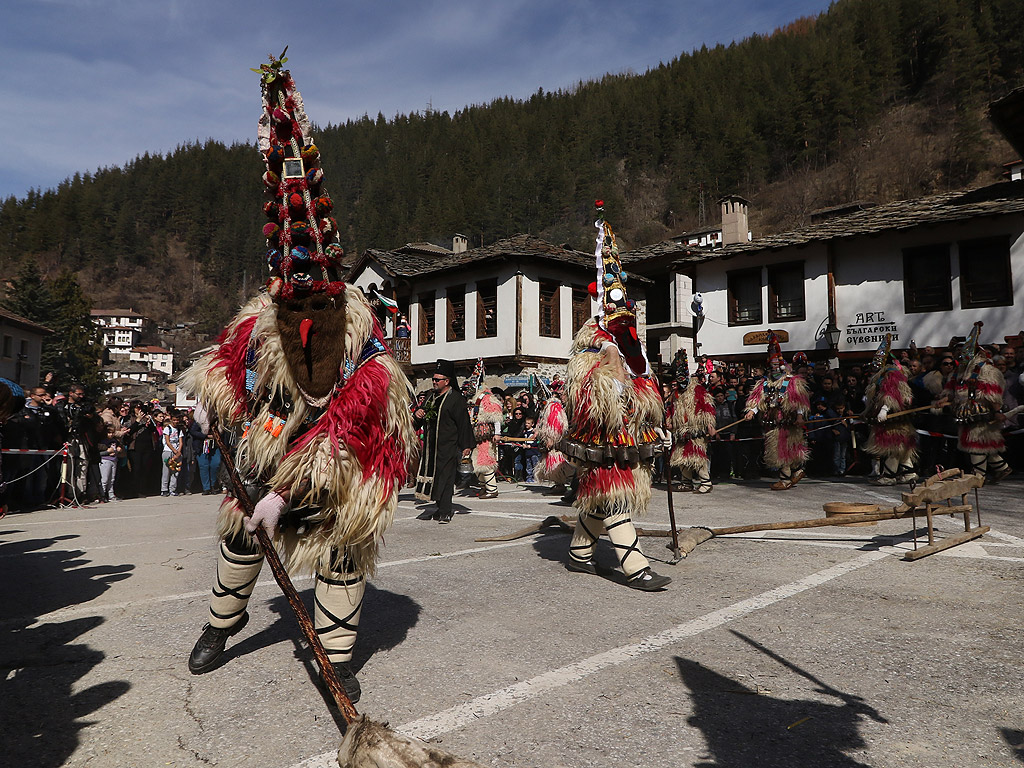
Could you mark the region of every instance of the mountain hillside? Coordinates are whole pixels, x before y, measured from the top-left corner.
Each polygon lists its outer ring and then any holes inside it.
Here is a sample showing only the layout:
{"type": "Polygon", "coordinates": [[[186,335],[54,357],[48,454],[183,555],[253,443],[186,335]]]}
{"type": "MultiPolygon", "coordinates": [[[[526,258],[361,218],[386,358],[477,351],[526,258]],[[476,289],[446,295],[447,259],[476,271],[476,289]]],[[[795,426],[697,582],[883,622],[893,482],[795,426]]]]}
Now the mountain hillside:
{"type": "MultiPolygon", "coordinates": [[[[812,210],[859,199],[883,202],[992,180],[1014,153],[988,127],[984,106],[1024,80],[1024,2],[1012,0],[837,0],[826,13],[732,45],[698,49],[641,75],[616,75],[520,101],[503,98],[459,111],[367,118],[319,128],[315,138],[324,158],[325,177],[348,254],[423,240],[449,244],[453,232],[465,233],[474,246],[522,232],[588,249],[592,199],[602,197],[625,247],[642,245],[719,219],[715,201],[725,193],[739,193],[752,201],[752,227],[759,234],[801,225],[812,210]]],[[[164,323],[198,318],[216,326],[263,277],[261,158],[251,145],[187,144],[164,156],[143,155],[121,167],[74,175],[57,188],[7,200],[0,205],[0,275],[13,275],[24,260],[35,260],[45,276],[72,268],[96,305],[130,306],[164,323]]]]}

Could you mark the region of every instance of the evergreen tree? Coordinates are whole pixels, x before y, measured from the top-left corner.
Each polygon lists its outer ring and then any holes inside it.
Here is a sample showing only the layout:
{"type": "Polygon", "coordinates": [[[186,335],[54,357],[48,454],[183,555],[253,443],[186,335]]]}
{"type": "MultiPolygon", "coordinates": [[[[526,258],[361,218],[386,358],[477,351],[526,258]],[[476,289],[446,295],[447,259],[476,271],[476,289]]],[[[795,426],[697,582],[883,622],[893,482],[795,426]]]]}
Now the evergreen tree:
{"type": "Polygon", "coordinates": [[[10,287],[2,305],[12,312],[40,325],[50,327],[53,311],[53,300],[48,286],[43,280],[36,263],[33,259],[27,259],[22,264],[17,274],[10,282],[10,287]]]}
{"type": "Polygon", "coordinates": [[[41,370],[54,372],[60,386],[65,387],[74,382],[81,383],[92,397],[101,393],[103,384],[99,368],[99,360],[102,350],[97,331],[91,319],[91,302],[84,294],[75,275],[66,269],[48,284],[52,303],[52,315],[48,325],[55,333],[44,342],[41,370]]]}

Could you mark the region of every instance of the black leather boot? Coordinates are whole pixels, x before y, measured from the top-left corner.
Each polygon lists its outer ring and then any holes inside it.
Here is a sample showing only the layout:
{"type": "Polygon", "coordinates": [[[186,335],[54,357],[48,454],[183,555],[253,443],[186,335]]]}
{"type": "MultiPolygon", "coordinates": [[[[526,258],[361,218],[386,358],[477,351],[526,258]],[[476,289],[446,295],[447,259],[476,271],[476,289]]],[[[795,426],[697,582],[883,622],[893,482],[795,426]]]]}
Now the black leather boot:
{"type": "MultiPolygon", "coordinates": [[[[359,701],[361,694],[361,687],[355,675],[347,662],[332,662],[332,666],[347,696],[353,704],[359,701]]],[[[326,690],[326,683],[321,675],[321,679],[326,690]]]]}
{"type": "Polygon", "coordinates": [[[241,630],[247,624],[249,617],[248,612],[243,612],[242,616],[232,627],[221,629],[206,624],[200,637],[193,648],[188,661],[188,668],[192,674],[202,674],[216,667],[224,651],[227,639],[241,630]]]}

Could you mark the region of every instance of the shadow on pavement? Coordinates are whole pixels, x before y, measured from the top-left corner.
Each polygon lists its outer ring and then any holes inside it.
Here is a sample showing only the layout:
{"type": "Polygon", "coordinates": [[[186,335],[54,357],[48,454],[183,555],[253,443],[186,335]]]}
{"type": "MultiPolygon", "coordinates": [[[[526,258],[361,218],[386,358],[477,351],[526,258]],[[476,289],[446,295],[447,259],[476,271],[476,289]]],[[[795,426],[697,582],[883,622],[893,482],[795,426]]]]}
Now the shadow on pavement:
{"type": "Polygon", "coordinates": [[[1024,730],[1020,730],[1011,728],[1001,728],[1001,733],[1007,744],[1012,748],[1014,757],[1019,761],[1024,763],[1024,730]]]}
{"type": "Polygon", "coordinates": [[[702,731],[707,745],[706,761],[697,763],[698,768],[746,768],[753,765],[793,768],[866,768],[867,764],[859,762],[845,754],[849,750],[864,747],[865,743],[859,731],[860,720],[865,715],[880,723],[888,721],[860,698],[828,686],[808,672],[744,635],[733,631],[735,635],[790,670],[818,685],[816,692],[837,698],[840,703],[833,704],[809,699],[786,700],[765,695],[694,661],[675,657],[682,682],[689,688],[694,711],[687,723],[702,731]]]}
{"type": "Polygon", "coordinates": [[[5,635],[0,647],[0,742],[3,746],[4,764],[49,768],[64,765],[79,745],[78,731],[92,723],[86,717],[126,693],[131,685],[126,681],[108,681],[75,691],[76,684],[104,659],[103,653],[75,640],[104,623],[101,617],[79,617],[64,621],[49,620],[37,625],[37,619],[61,608],[78,605],[100,596],[114,583],[130,577],[131,565],[88,567],[81,550],[49,550],[54,544],[76,538],[72,535],[15,542],[3,541],[18,530],[0,530],[0,583],[5,584],[4,598],[0,605],[0,623],[5,635]]]}

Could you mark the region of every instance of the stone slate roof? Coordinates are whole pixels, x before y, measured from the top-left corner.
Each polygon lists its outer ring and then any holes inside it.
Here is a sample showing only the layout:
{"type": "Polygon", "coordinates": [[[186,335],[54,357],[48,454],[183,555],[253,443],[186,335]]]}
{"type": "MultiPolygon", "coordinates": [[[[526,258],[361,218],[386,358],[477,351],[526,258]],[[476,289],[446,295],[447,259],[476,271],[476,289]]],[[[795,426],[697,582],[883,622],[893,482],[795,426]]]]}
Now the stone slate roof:
{"type": "Polygon", "coordinates": [[[38,323],[32,321],[8,310],[0,307],[0,319],[42,335],[49,335],[54,333],[53,330],[38,323]]]}
{"type": "Polygon", "coordinates": [[[789,232],[765,236],[749,242],[726,245],[713,251],[681,245],[671,240],[638,249],[623,255],[623,262],[636,264],[635,269],[643,267],[639,263],[667,256],[673,257],[673,264],[695,263],[745,254],[881,233],[967,220],[987,216],[1024,213],[1024,180],[999,183],[969,191],[959,191],[879,205],[844,216],[838,216],[789,232]]]}
{"type": "MultiPolygon", "coordinates": [[[[485,261],[506,260],[538,260],[558,263],[573,267],[585,268],[589,273],[594,271],[594,255],[552,244],[533,235],[518,234],[513,237],[498,241],[490,245],[467,250],[463,252],[438,255],[410,252],[403,248],[392,251],[368,249],[350,272],[350,276],[358,272],[369,259],[375,261],[393,277],[411,279],[462,268],[485,261]]],[[[649,282],[643,278],[638,278],[638,282],[649,282]]]]}

